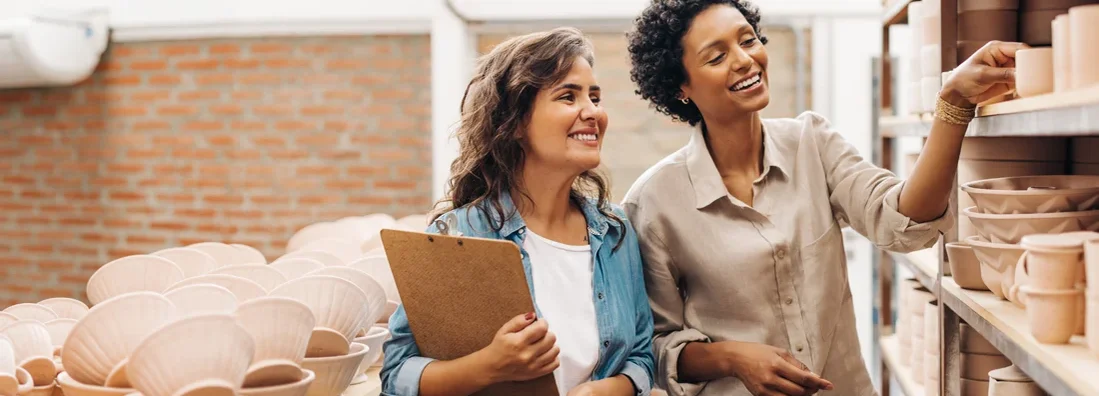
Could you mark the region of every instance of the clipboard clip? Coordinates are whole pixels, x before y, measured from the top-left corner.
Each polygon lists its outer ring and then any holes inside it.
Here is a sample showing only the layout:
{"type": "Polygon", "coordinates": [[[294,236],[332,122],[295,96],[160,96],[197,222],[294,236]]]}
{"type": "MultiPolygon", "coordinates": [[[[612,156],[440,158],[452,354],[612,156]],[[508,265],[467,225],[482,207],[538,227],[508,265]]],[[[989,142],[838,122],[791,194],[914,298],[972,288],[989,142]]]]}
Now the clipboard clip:
{"type": "Polygon", "coordinates": [[[459,231],[456,215],[453,213],[445,214],[442,218],[434,220],[434,225],[441,235],[460,237],[464,235],[459,231]]]}

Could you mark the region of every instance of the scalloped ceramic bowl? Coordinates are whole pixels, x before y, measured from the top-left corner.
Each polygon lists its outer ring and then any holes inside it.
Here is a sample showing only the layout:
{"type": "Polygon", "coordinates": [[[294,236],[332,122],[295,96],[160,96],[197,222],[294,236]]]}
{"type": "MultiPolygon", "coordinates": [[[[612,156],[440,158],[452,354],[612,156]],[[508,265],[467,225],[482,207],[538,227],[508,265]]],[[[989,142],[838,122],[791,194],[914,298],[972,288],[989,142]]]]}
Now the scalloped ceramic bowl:
{"type": "Polygon", "coordinates": [[[58,318],[58,315],[50,308],[38,304],[30,303],[21,303],[10,306],[2,311],[12,315],[21,320],[30,320],[42,323],[58,318]]]}
{"type": "Polygon", "coordinates": [[[316,375],[316,379],[308,389],[307,396],[332,396],[341,395],[350,385],[357,373],[360,365],[369,350],[365,345],[358,343],[352,343],[348,354],[331,357],[305,358],[301,367],[313,371],[316,375]]]}
{"type": "Polygon", "coordinates": [[[89,279],[86,292],[93,306],[110,298],[131,292],[146,291],[162,293],[171,285],[184,279],[183,271],[174,263],[166,258],[149,255],[131,255],[114,260],[99,268],[89,279]]]}
{"type": "Polygon", "coordinates": [[[314,260],[326,267],[335,266],[343,266],[347,264],[331,253],[320,251],[293,251],[285,254],[277,259],[276,261],[294,258],[305,258],[314,260]]]}
{"type": "Polygon", "coordinates": [[[238,256],[238,261],[242,264],[266,264],[268,263],[265,255],[257,249],[248,245],[242,244],[229,244],[237,250],[238,256]]]}
{"type": "Polygon", "coordinates": [[[308,273],[326,267],[323,263],[314,259],[303,257],[294,257],[290,258],[281,258],[268,265],[280,272],[289,280],[299,279],[308,273]]]}
{"type": "Polygon", "coordinates": [[[267,295],[267,291],[260,285],[254,281],[247,279],[235,276],[223,274],[208,274],[182,280],[168,288],[169,292],[186,286],[198,284],[212,284],[224,287],[233,293],[239,303],[267,295]]]}
{"type": "Polygon", "coordinates": [[[35,386],[28,391],[24,393],[20,394],[20,396],[52,396],[55,391],[56,385],[56,381],[52,381],[47,384],[39,386],[35,386]]]}
{"type": "Polygon", "coordinates": [[[339,258],[343,263],[348,263],[360,257],[362,254],[358,244],[343,239],[331,238],[324,238],[309,243],[300,249],[304,251],[322,251],[330,253],[339,258]]]}
{"type": "Polygon", "coordinates": [[[0,328],[20,320],[19,318],[14,315],[4,312],[0,312],[0,328]]]}
{"type": "Polygon", "coordinates": [[[135,389],[145,395],[156,396],[192,396],[221,395],[232,396],[241,388],[247,370],[254,352],[254,342],[246,330],[240,326],[233,315],[223,314],[208,314],[188,317],[166,325],[151,334],[133,351],[128,364],[128,374],[135,389]]]}
{"type": "Polygon", "coordinates": [[[8,337],[0,333],[0,375],[9,375],[14,378],[17,366],[15,358],[14,346],[8,337]]]}
{"type": "Polygon", "coordinates": [[[31,320],[22,320],[10,324],[0,330],[12,343],[14,351],[15,360],[18,366],[26,370],[31,376],[35,385],[40,386],[53,382],[56,375],[56,369],[52,360],[54,348],[49,332],[43,323],[31,320]]]}
{"type": "Polygon", "coordinates": [[[134,392],[135,390],[131,388],[113,388],[101,386],[85,384],[76,380],[66,371],[59,374],[57,378],[57,383],[63,392],[64,396],[125,396],[134,392]]]}
{"type": "Polygon", "coordinates": [[[189,316],[206,313],[232,313],[238,308],[238,301],[236,295],[225,287],[209,283],[200,283],[179,287],[163,294],[176,306],[180,316],[189,316]]]}
{"type": "Polygon", "coordinates": [[[288,241],[285,249],[288,253],[300,250],[303,246],[332,234],[338,235],[339,234],[334,222],[323,221],[309,224],[295,231],[288,241]]]}
{"type": "MultiPolygon", "coordinates": [[[[360,245],[360,249],[363,253],[362,256],[367,256],[380,251],[384,256],[384,248],[381,236],[380,237],[380,229],[372,238],[368,239],[360,245]]],[[[422,227],[414,228],[402,223],[395,223],[393,224],[382,228],[382,230],[396,230],[416,232],[422,232],[426,227],[426,225],[422,227]]]]}
{"type": "Polygon", "coordinates": [[[137,345],[161,326],[177,319],[179,315],[174,305],[165,296],[152,292],[138,292],[115,297],[93,307],[84,318],[75,325],[62,348],[62,360],[65,365],[65,370],[74,380],[83,384],[97,386],[106,384],[107,377],[121,366],[137,345]]]}
{"type": "Polygon", "coordinates": [[[300,369],[301,372],[300,377],[301,379],[293,383],[283,385],[264,387],[246,387],[240,390],[239,394],[243,396],[304,396],[312,384],[315,380],[316,376],[313,371],[306,369],[300,369]]]}
{"type": "Polygon", "coordinates": [[[975,227],[978,234],[987,240],[998,243],[1018,243],[1023,236],[1034,234],[1050,234],[1080,231],[1099,231],[1099,210],[1075,212],[1042,213],[1026,214],[1002,214],[980,213],[975,206],[964,209],[964,214],[968,217],[975,227]]]}
{"type": "Polygon", "coordinates": [[[363,324],[363,328],[367,328],[377,322],[385,310],[387,301],[384,290],[381,285],[371,276],[360,270],[349,267],[327,267],[309,273],[308,275],[326,275],[335,276],[350,281],[366,294],[367,298],[368,312],[363,324]]]}
{"type": "Polygon", "coordinates": [[[187,247],[176,247],[159,250],[151,254],[152,255],[165,258],[174,262],[184,272],[184,276],[188,278],[208,273],[218,267],[217,261],[209,254],[201,250],[187,247]]]}
{"type": "Polygon", "coordinates": [[[309,275],[286,283],[272,291],[271,295],[293,298],[309,306],[316,319],[316,327],[310,339],[306,357],[317,357],[334,356],[346,353],[351,339],[362,326],[368,314],[367,295],[351,282],[338,277],[323,275],[309,275]]]}
{"type": "Polygon", "coordinates": [[[981,212],[994,214],[1043,213],[1082,211],[1099,209],[1099,176],[1075,175],[1057,175],[1055,176],[1026,176],[979,180],[962,185],[961,189],[969,194],[981,212]]]}
{"type": "Polygon", "coordinates": [[[306,354],[306,350],[312,331],[316,325],[316,320],[309,306],[295,299],[287,297],[267,296],[241,304],[236,311],[236,316],[239,323],[255,340],[255,352],[244,383],[246,387],[267,387],[292,383],[301,380],[300,365],[306,354]]]}
{"type": "Polygon", "coordinates": [[[998,297],[1006,299],[1007,293],[1014,284],[1015,267],[1020,258],[1025,251],[1020,245],[988,242],[978,236],[971,236],[965,240],[972,248],[981,266],[981,279],[989,290],[998,297]]]}
{"type": "Polygon", "coordinates": [[[66,318],[60,318],[48,322],[44,325],[50,336],[51,343],[55,349],[55,352],[61,348],[78,321],[79,320],[66,318]]]}
{"type": "Polygon", "coordinates": [[[241,264],[238,260],[239,250],[231,245],[219,242],[201,242],[189,245],[187,247],[199,250],[205,252],[213,258],[218,268],[230,265],[241,264]]]}
{"type": "Polygon", "coordinates": [[[378,320],[377,324],[387,324],[389,319],[396,311],[399,308],[400,304],[394,301],[387,301],[385,310],[382,315],[378,320]]]}
{"type": "Polygon", "coordinates": [[[56,314],[58,318],[71,319],[80,319],[87,314],[89,307],[81,301],[71,298],[58,297],[54,298],[48,298],[37,303],[50,309],[56,314]]]}
{"type": "Polygon", "coordinates": [[[16,368],[14,374],[0,374],[0,394],[7,395],[24,395],[31,391],[34,385],[33,380],[28,372],[21,368],[16,368]]]}
{"type": "Polygon", "coordinates": [[[368,350],[359,368],[359,373],[364,374],[368,370],[379,362],[383,352],[383,344],[390,336],[389,330],[384,327],[374,326],[369,328],[365,336],[353,339],[353,342],[362,344],[367,346],[368,350]]]}
{"type": "Polygon", "coordinates": [[[382,286],[389,301],[402,302],[386,256],[379,255],[377,256],[365,257],[352,262],[348,263],[348,267],[354,268],[364,272],[373,277],[382,286]]]}
{"type": "Polygon", "coordinates": [[[211,272],[211,274],[222,274],[235,276],[251,280],[263,287],[265,291],[269,291],[284,283],[289,279],[280,271],[265,264],[242,264],[240,265],[234,265],[218,268],[211,272]]]}

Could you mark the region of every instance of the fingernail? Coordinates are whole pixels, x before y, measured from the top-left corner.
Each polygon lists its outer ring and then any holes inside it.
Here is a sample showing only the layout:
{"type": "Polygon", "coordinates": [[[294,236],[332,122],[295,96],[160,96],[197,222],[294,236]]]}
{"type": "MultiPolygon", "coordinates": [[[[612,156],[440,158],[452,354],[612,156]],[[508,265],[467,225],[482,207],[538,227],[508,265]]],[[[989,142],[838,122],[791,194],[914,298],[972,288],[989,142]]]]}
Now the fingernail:
{"type": "Polygon", "coordinates": [[[525,319],[528,321],[530,321],[534,319],[535,318],[535,314],[534,312],[530,312],[526,314],[525,319]]]}

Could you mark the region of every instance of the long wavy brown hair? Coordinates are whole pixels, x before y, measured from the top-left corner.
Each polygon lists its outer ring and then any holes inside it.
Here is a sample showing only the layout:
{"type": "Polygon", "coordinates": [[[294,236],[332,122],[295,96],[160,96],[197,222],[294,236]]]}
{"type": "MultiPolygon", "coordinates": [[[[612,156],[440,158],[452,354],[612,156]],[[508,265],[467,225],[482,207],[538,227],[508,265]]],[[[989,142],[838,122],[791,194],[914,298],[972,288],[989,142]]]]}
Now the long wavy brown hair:
{"type": "MultiPolygon", "coordinates": [[[[522,195],[521,199],[529,199],[521,184],[521,172],[526,156],[520,141],[529,122],[536,96],[541,89],[557,83],[567,75],[576,59],[583,56],[594,68],[594,55],[591,43],[578,29],[565,27],[511,38],[498,45],[489,53],[479,58],[471,80],[462,99],[460,125],[457,132],[460,148],[458,157],[452,164],[447,196],[436,204],[431,219],[435,219],[450,209],[473,205],[481,210],[494,210],[499,220],[490,225],[498,232],[516,211],[507,214],[498,199],[502,194],[516,192],[522,195]]],[[[587,170],[577,178],[572,189],[572,199],[577,202],[588,197],[596,198],[598,207],[602,213],[620,224],[625,223],[610,212],[608,183],[605,177],[595,170],[587,170]]]]}

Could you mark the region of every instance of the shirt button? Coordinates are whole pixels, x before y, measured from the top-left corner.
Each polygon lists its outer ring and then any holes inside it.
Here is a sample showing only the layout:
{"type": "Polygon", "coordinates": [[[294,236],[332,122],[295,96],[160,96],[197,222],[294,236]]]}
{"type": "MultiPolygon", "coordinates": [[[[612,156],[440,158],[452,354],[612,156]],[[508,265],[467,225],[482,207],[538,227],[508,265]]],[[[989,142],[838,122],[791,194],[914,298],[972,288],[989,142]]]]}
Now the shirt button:
{"type": "Polygon", "coordinates": [[[796,347],[796,351],[798,352],[802,352],[804,348],[802,345],[797,345],[796,347]]]}
{"type": "Polygon", "coordinates": [[[601,292],[597,294],[597,298],[600,300],[604,299],[604,294],[601,292]]]}
{"type": "Polygon", "coordinates": [[[603,343],[603,347],[609,347],[610,343],[609,341],[604,341],[603,343]]]}
{"type": "Polygon", "coordinates": [[[780,260],[785,258],[786,257],[786,253],[785,250],[780,248],[777,252],[777,256],[780,260]]]}
{"type": "Polygon", "coordinates": [[[788,298],[785,299],[785,304],[788,305],[792,305],[793,301],[793,299],[788,297],[788,298]]]}

